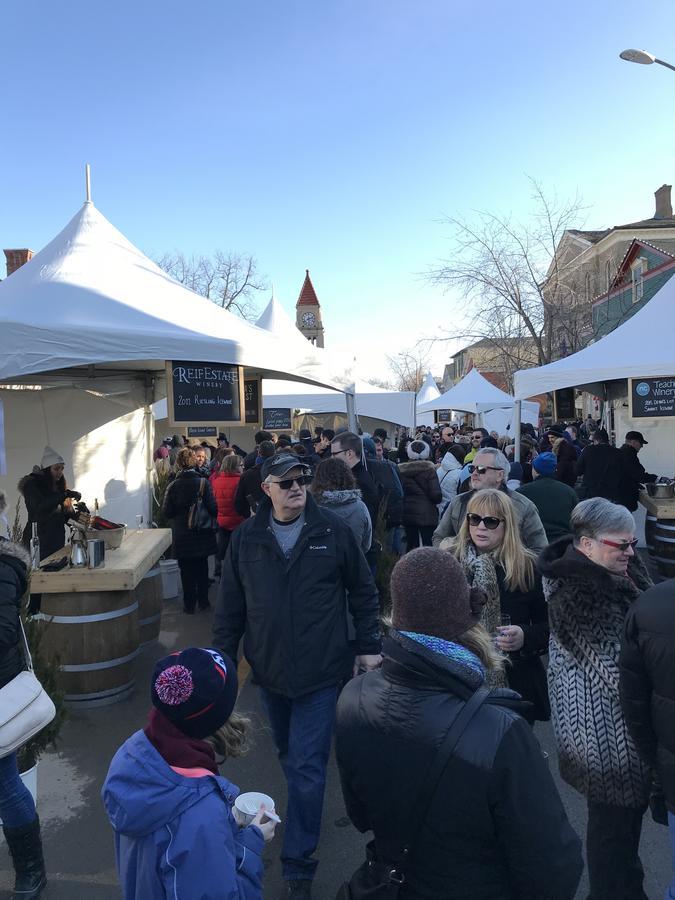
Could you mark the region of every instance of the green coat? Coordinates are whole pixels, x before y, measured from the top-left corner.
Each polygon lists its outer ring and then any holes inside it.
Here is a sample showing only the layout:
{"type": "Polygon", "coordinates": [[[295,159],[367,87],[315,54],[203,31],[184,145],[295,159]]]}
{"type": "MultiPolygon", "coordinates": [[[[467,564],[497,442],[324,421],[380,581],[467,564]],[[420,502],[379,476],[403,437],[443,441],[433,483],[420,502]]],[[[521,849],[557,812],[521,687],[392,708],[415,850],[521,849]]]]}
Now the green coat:
{"type": "Polygon", "coordinates": [[[549,543],[559,538],[570,534],[570,514],[579,501],[576,491],[566,484],[548,476],[538,476],[530,483],[520,486],[517,491],[527,497],[536,506],[547,536],[549,543]]]}

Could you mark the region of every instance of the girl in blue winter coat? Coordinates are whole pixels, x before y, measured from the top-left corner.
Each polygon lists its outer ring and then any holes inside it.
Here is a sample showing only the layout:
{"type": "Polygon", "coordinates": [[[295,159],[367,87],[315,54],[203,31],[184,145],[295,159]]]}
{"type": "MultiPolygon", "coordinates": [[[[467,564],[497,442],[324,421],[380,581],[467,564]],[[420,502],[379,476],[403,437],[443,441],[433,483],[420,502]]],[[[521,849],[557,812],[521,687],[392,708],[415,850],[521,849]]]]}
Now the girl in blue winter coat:
{"type": "Polygon", "coordinates": [[[214,649],[189,648],[158,661],[153,677],[151,691],[153,707],[146,728],[131,735],[114,756],[101,794],[115,834],[117,868],[125,900],[262,900],[262,848],[274,835],[275,822],[267,819],[262,806],[249,826],[240,829],[232,816],[232,805],[240,790],[219,774],[216,759],[239,755],[244,751],[246,721],[233,713],[238,687],[235,663],[214,649]]]}

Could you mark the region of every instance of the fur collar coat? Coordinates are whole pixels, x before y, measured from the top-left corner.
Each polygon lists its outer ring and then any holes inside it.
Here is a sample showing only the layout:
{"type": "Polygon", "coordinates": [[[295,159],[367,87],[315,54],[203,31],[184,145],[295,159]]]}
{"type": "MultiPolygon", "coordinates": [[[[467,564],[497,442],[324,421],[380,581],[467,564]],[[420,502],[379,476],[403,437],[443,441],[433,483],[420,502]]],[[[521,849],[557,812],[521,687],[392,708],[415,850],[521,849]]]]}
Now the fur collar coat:
{"type": "Polygon", "coordinates": [[[553,724],[557,744],[561,777],[593,802],[623,807],[641,808],[647,805],[651,774],[640,758],[626,725],[619,698],[619,654],[625,616],[633,602],[652,583],[638,555],[632,558],[627,577],[617,576],[591,561],[574,548],[571,537],[564,537],[550,545],[541,554],[539,562],[545,595],[549,606],[550,634],[548,678],[553,724]]]}

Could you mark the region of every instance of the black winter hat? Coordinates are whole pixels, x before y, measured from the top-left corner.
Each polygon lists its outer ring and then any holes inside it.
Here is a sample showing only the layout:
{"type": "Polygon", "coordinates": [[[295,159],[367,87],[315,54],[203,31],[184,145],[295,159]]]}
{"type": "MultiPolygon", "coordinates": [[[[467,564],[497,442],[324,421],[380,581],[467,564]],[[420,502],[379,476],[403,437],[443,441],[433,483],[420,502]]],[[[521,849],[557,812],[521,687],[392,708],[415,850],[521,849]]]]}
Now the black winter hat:
{"type": "Polygon", "coordinates": [[[451,553],[436,548],[422,547],[410,551],[397,562],[391,575],[391,594],[393,605],[392,624],[398,631],[410,631],[438,637],[450,641],[455,641],[478,621],[486,596],[480,589],[470,588],[462,567],[451,553]]]}
{"type": "Polygon", "coordinates": [[[158,661],[153,674],[151,688],[151,699],[154,707],[187,736],[203,739],[211,735],[227,722],[234,708],[237,697],[238,683],[236,666],[230,658],[215,649],[193,647],[170,655],[158,661]]]}

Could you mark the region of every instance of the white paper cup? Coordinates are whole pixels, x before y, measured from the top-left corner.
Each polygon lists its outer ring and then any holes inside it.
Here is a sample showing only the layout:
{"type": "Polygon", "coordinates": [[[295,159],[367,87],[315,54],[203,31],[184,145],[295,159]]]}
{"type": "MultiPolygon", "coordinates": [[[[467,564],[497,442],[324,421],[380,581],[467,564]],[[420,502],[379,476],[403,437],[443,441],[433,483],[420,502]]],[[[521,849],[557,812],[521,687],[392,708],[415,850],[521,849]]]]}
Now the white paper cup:
{"type": "Polygon", "coordinates": [[[245,827],[250,824],[257,814],[261,805],[265,805],[267,811],[274,811],[274,800],[269,796],[263,793],[257,792],[247,792],[239,795],[235,800],[233,808],[233,815],[236,821],[241,827],[245,827]]]}

